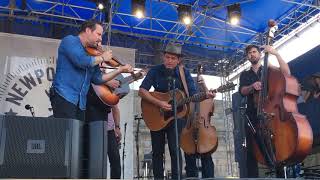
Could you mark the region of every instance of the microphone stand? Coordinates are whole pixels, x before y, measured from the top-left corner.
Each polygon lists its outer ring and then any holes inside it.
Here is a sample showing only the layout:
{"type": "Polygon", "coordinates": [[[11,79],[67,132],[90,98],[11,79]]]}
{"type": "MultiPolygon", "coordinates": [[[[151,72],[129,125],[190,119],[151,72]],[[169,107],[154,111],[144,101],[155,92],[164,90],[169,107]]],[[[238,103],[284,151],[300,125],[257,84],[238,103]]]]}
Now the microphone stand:
{"type": "Polygon", "coordinates": [[[252,124],[250,121],[250,120],[246,114],[247,104],[243,105],[245,106],[241,105],[240,106],[239,110],[240,116],[240,122],[242,122],[240,126],[240,132],[244,134],[241,134],[244,136],[243,139],[242,143],[243,153],[241,157],[243,158],[242,164],[244,164],[243,167],[243,172],[244,172],[243,176],[246,177],[248,176],[248,164],[247,153],[248,149],[247,144],[247,137],[248,139],[246,132],[245,127],[247,124],[250,128],[250,130],[254,131],[254,129],[252,129],[253,126],[251,126],[252,124]]]}
{"type": "Polygon", "coordinates": [[[123,143],[123,147],[122,151],[123,149],[122,156],[122,179],[124,179],[124,165],[125,151],[125,145],[126,133],[127,123],[125,123],[124,126],[124,138],[123,143]]]}
{"type": "Polygon", "coordinates": [[[139,151],[139,131],[140,121],[142,118],[143,117],[138,117],[138,115],[135,115],[135,120],[138,120],[136,130],[135,140],[136,142],[136,148],[137,164],[137,178],[140,179],[140,166],[139,151]]]}
{"type": "Polygon", "coordinates": [[[175,134],[176,146],[177,166],[177,174],[178,172],[177,176],[178,180],[180,180],[181,179],[180,174],[180,152],[178,131],[177,114],[177,108],[176,95],[175,78],[171,77],[171,81],[169,81],[169,90],[172,85],[172,95],[171,95],[173,100],[173,104],[172,109],[174,113],[174,122],[175,134]]]}
{"type": "Polygon", "coordinates": [[[32,107],[30,107],[30,111],[33,117],[35,117],[34,108],[32,107]]]}

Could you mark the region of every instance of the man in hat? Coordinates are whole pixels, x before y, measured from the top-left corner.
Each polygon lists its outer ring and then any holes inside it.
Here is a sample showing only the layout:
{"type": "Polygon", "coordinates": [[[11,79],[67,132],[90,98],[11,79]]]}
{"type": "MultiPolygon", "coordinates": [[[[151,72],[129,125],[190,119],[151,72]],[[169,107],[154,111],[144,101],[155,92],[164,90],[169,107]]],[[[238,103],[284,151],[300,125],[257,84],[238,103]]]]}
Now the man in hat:
{"type": "MultiPolygon", "coordinates": [[[[180,64],[182,55],[181,53],[182,47],[178,44],[168,44],[164,52],[163,57],[163,63],[152,68],[148,72],[140,87],[139,92],[139,96],[144,99],[154,104],[160,108],[164,110],[172,110],[172,106],[166,101],[162,101],[154,97],[150,94],[149,89],[153,86],[156,91],[165,93],[172,89],[172,85],[169,84],[172,78],[176,79],[175,83],[175,87],[183,91],[184,91],[183,85],[180,77],[178,65],[180,64]]],[[[151,134],[152,148],[153,155],[152,153],[153,173],[155,179],[164,179],[163,157],[165,145],[165,136],[167,136],[168,143],[171,160],[171,165],[172,179],[177,179],[178,177],[177,158],[176,151],[180,152],[179,153],[180,165],[179,164],[180,173],[181,175],[181,156],[180,147],[177,151],[176,145],[174,122],[173,120],[168,126],[158,131],[150,131],[151,134]]],[[[185,77],[188,89],[190,96],[196,94],[197,92],[194,82],[189,71],[184,68],[185,77]]],[[[181,127],[181,118],[178,122],[178,128],[180,133],[181,127]]],[[[207,93],[207,97],[211,97],[215,96],[211,93],[207,93]]]]}

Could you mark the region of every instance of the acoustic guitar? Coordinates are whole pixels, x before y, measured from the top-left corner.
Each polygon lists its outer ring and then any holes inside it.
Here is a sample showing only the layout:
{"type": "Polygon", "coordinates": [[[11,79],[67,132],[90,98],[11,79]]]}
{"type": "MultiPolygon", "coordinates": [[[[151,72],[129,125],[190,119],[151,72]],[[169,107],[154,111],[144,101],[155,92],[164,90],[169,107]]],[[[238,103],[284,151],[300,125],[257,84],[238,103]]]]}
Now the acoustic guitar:
{"type": "MultiPolygon", "coordinates": [[[[141,102],[142,116],[144,120],[147,127],[152,131],[158,131],[162,129],[168,125],[174,118],[174,111],[166,111],[162,109],[150,102],[146,100],[142,99],[141,102]]],[[[206,99],[207,92],[201,92],[189,97],[186,97],[184,92],[180,90],[176,90],[175,96],[177,103],[177,118],[182,118],[190,113],[190,108],[189,103],[191,102],[202,101],[206,99]]],[[[172,96],[172,91],[165,93],[155,91],[150,93],[152,96],[162,101],[166,101],[170,104],[173,104],[172,96]]],[[[235,87],[235,84],[231,83],[227,83],[226,85],[221,86],[216,89],[210,91],[214,92],[223,92],[228,91],[235,87]]]]}
{"type": "Polygon", "coordinates": [[[118,104],[120,99],[122,98],[130,92],[129,84],[142,78],[146,75],[146,71],[144,70],[142,70],[129,76],[125,77],[121,74],[118,75],[115,79],[119,81],[120,82],[120,86],[118,88],[114,89],[104,84],[98,85],[92,84],[92,86],[96,94],[100,99],[103,103],[110,106],[118,104]]]}

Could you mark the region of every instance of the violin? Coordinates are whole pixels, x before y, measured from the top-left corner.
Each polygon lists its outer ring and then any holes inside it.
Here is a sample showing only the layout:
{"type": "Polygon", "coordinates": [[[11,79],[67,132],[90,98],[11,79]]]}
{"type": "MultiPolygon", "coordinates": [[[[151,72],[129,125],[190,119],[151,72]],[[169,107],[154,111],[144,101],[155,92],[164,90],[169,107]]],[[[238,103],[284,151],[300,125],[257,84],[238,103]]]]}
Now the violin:
{"type": "MultiPolygon", "coordinates": [[[[104,51],[101,45],[96,45],[98,46],[86,46],[86,48],[85,48],[88,55],[93,56],[100,56],[104,53],[105,49],[104,51]]],[[[116,57],[112,57],[111,60],[105,62],[108,66],[115,67],[123,66],[125,65],[121,63],[116,57]]]]}

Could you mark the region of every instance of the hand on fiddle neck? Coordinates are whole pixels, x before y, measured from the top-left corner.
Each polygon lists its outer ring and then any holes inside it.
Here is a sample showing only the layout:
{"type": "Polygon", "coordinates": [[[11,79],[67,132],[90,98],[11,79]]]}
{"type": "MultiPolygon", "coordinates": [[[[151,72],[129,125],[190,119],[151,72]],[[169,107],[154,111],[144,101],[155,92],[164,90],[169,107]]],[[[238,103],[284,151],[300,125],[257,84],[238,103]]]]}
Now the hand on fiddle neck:
{"type": "Polygon", "coordinates": [[[125,64],[124,66],[120,66],[118,70],[122,73],[129,73],[133,72],[133,69],[131,65],[129,64],[125,64]]]}
{"type": "Polygon", "coordinates": [[[102,52],[100,50],[98,54],[100,55],[96,56],[95,57],[95,62],[94,60],[93,65],[97,65],[103,63],[104,63],[108,64],[108,60],[109,62],[112,58],[112,51],[110,50],[109,50],[102,52]]]}
{"type": "Polygon", "coordinates": [[[112,51],[110,50],[106,50],[108,51],[104,51],[101,55],[103,61],[107,62],[111,60],[112,58],[112,51]]]}

